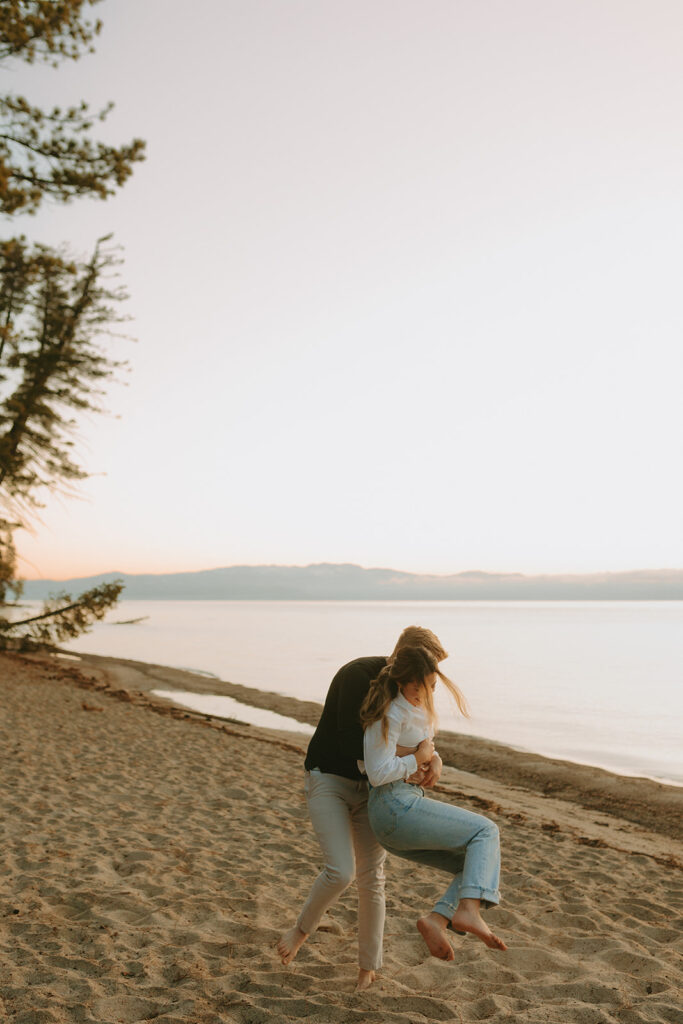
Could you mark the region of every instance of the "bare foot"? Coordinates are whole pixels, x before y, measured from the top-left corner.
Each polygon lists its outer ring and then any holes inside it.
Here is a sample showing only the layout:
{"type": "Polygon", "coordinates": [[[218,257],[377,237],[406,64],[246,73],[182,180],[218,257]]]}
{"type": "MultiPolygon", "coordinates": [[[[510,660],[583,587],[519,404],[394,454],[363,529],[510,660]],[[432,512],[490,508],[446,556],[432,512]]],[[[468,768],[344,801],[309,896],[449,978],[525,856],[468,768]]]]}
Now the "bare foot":
{"type": "Polygon", "coordinates": [[[446,935],[447,920],[440,915],[433,912],[417,920],[417,927],[427,946],[431,955],[445,961],[452,961],[456,957],[446,935]]]}
{"type": "Polygon", "coordinates": [[[471,933],[483,941],[487,947],[504,951],[508,948],[505,943],[491,931],[481,916],[477,900],[475,906],[470,905],[468,901],[462,900],[452,919],[451,923],[454,930],[471,933]]]}
{"type": "Polygon", "coordinates": [[[277,950],[280,955],[282,964],[287,965],[295,958],[300,948],[308,937],[308,934],[303,932],[296,925],[282,935],[277,945],[277,950]]]}
{"type": "Polygon", "coordinates": [[[357,992],[365,991],[376,979],[376,975],[374,970],[369,970],[359,969],[357,984],[355,990],[357,992]]]}

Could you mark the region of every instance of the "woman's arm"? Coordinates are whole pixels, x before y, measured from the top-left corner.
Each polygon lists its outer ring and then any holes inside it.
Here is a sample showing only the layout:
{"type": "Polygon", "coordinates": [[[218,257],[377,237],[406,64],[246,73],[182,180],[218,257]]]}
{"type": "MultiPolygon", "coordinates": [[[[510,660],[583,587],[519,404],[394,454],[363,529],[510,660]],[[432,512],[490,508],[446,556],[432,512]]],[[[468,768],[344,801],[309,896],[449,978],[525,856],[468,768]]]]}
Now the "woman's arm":
{"type": "Polygon", "coordinates": [[[419,764],[425,763],[430,760],[434,749],[430,739],[423,740],[414,753],[410,753],[404,756],[399,756],[397,750],[397,740],[400,733],[402,721],[400,712],[396,710],[394,706],[390,706],[387,713],[388,723],[388,734],[385,740],[382,731],[382,721],[375,722],[365,731],[364,744],[364,758],[365,768],[371,785],[378,786],[407,778],[415,773],[419,764]]]}

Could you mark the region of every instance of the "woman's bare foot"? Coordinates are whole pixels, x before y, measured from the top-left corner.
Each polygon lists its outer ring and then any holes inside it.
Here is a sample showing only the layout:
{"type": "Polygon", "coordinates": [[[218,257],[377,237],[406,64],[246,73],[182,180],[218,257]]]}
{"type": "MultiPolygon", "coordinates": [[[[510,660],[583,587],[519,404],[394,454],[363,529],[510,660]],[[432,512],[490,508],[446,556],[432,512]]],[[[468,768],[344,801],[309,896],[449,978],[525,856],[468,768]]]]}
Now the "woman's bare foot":
{"type": "Polygon", "coordinates": [[[442,960],[451,961],[456,957],[446,934],[446,930],[448,922],[446,918],[439,914],[432,912],[417,921],[417,927],[427,946],[431,955],[442,960]]]}
{"type": "Polygon", "coordinates": [[[481,916],[480,909],[480,901],[475,899],[462,899],[451,921],[452,929],[473,934],[483,941],[490,949],[507,950],[506,944],[491,931],[481,916]]]}
{"type": "Polygon", "coordinates": [[[369,970],[359,969],[357,984],[355,991],[360,992],[366,990],[376,979],[376,975],[374,970],[369,970]]]}
{"type": "Polygon", "coordinates": [[[287,965],[294,960],[300,948],[308,937],[308,934],[303,932],[296,925],[282,935],[277,945],[277,950],[280,955],[282,964],[287,965]]]}

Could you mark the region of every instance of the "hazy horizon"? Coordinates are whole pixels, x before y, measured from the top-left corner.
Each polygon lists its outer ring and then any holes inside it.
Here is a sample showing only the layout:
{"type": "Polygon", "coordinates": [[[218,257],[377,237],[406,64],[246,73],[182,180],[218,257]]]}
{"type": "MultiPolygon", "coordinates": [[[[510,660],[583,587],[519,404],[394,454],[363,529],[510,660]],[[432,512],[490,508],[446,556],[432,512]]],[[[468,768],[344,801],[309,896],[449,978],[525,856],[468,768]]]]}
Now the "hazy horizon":
{"type": "Polygon", "coordinates": [[[385,565],[369,565],[365,566],[350,562],[342,563],[324,561],[304,563],[234,563],[230,565],[208,566],[193,569],[146,571],[132,571],[120,568],[98,570],[93,572],[64,575],[59,577],[42,575],[36,576],[27,575],[21,578],[27,582],[50,580],[57,582],[66,582],[72,579],[77,579],[104,576],[113,574],[134,575],[168,575],[209,572],[230,568],[308,568],[313,566],[334,565],[352,565],[367,570],[375,570],[390,571],[419,576],[455,576],[480,573],[488,575],[551,576],[563,577],[567,576],[624,575],[639,573],[662,573],[683,571],[683,567],[676,566],[662,567],[642,566],[616,570],[593,570],[589,572],[579,573],[569,570],[546,573],[535,573],[522,570],[497,571],[472,568],[445,572],[422,572],[418,570],[406,570],[400,567],[385,565]]]}
{"type": "Polygon", "coordinates": [[[683,567],[633,567],[621,570],[597,570],[586,573],[576,573],[568,570],[551,573],[534,573],[521,570],[500,571],[472,568],[440,573],[407,570],[397,566],[363,565],[352,562],[339,563],[327,561],[303,563],[234,563],[230,565],[212,566],[192,569],[174,570],[166,570],[150,573],[141,573],[119,568],[108,569],[92,573],[66,576],[60,578],[43,576],[24,576],[25,582],[36,582],[53,580],[57,582],[67,582],[72,579],[93,578],[118,574],[129,576],[148,575],[152,576],[193,575],[231,569],[302,569],[327,567],[334,568],[350,568],[359,569],[365,572],[392,572],[400,574],[429,577],[473,576],[478,575],[507,577],[512,576],[520,576],[526,578],[541,578],[546,576],[557,578],[603,576],[625,576],[650,573],[654,574],[683,573],[683,567]]]}

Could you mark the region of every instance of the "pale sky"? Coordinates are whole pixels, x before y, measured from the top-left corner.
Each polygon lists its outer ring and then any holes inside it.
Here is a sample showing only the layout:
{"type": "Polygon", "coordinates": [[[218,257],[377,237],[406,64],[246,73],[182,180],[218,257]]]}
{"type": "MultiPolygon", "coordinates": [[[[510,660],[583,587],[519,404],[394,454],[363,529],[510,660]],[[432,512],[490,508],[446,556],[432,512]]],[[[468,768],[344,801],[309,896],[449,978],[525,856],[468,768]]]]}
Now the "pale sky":
{"type": "Polygon", "coordinates": [[[146,137],[149,156],[115,200],[78,202],[6,223],[4,230],[87,251],[109,230],[124,247],[133,344],[122,342],[111,351],[130,360],[129,386],[109,388],[110,418],[89,418],[81,428],[81,461],[94,474],[75,501],[48,496],[34,535],[19,536],[24,576],[65,577],[110,571],[165,572],[249,563],[347,562],[437,573],[471,569],[536,572],[683,567],[681,272],[683,241],[683,11],[680,0],[224,0],[106,0],[96,10],[105,23],[95,55],[56,70],[18,66],[2,73],[2,85],[39,102],[117,102],[102,134],[115,142],[146,137]]]}

